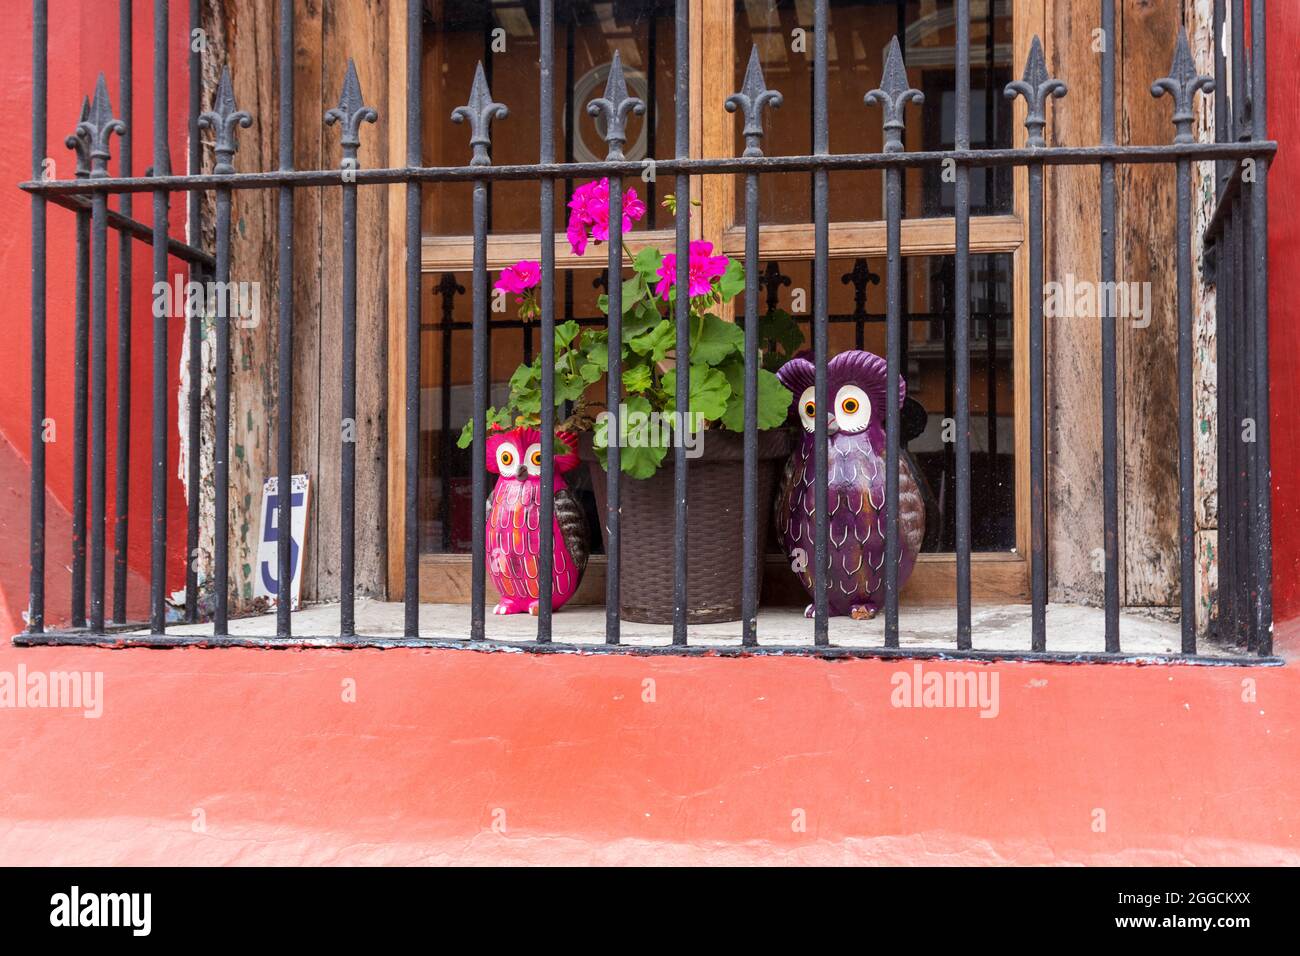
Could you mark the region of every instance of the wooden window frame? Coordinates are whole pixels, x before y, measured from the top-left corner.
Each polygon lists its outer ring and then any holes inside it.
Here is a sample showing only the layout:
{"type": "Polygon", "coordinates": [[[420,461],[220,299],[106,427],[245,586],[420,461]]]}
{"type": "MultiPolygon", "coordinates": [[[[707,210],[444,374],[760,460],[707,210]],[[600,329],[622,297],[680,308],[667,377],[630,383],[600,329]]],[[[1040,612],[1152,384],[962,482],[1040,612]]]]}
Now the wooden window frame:
{"type": "MultiPolygon", "coordinates": [[[[970,217],[970,252],[1010,254],[1013,266],[1013,369],[1015,428],[1015,547],[1010,551],[971,553],[972,600],[977,603],[1027,603],[1029,599],[1029,515],[1028,250],[1026,222],[1028,179],[1025,167],[1014,167],[1012,214],[970,217]]],[[[405,408],[405,186],[389,185],[388,442],[388,599],[403,598],[404,510],[406,441],[405,408]]],[[[734,156],[736,117],[721,107],[734,88],[734,0],[691,0],[691,157],[734,156]],[[707,45],[710,63],[727,63],[728,69],[702,70],[707,45]]],[[[692,178],[692,197],[702,202],[701,216],[692,219],[692,238],[706,238],[728,255],[743,254],[744,228],[735,224],[735,176],[715,175],[692,178]]],[[[421,554],[419,578],[422,602],[467,603],[470,591],[471,557],[467,554],[421,554]]],[[[917,604],[949,604],[955,597],[955,554],[923,553],[905,590],[905,600],[917,604]]],[[[832,222],[829,228],[829,258],[885,257],[886,248],[884,221],[832,222]]],[[[902,255],[909,257],[955,253],[955,220],[950,218],[906,219],[901,224],[902,255]]],[[[423,274],[470,269],[472,261],[472,236],[425,236],[420,251],[423,274]]],[[[1041,36],[1050,60],[1051,48],[1045,0],[1012,0],[1014,65],[1022,64],[1034,35],[1041,36]]],[[[812,258],[814,250],[812,224],[764,225],[763,250],[774,258],[812,258]]],[[[495,234],[488,238],[488,269],[499,269],[521,259],[538,257],[539,240],[531,234],[495,234]]],[[[604,593],[604,559],[593,555],[576,603],[602,603],[604,593]]],[[[392,57],[389,70],[389,105],[393,115],[404,115],[406,100],[405,58],[392,57]]],[[[405,8],[389,6],[389,49],[405,50],[407,41],[405,8]]],[[[671,229],[637,232],[624,238],[631,255],[647,245],[671,245],[671,229]]],[[[556,270],[590,266],[590,260],[572,255],[562,234],[556,239],[556,270]]],[[[1013,146],[1025,147],[1024,100],[1017,97],[1012,106],[1013,146]]],[[[389,156],[406,155],[405,123],[389,123],[389,156]]]]}

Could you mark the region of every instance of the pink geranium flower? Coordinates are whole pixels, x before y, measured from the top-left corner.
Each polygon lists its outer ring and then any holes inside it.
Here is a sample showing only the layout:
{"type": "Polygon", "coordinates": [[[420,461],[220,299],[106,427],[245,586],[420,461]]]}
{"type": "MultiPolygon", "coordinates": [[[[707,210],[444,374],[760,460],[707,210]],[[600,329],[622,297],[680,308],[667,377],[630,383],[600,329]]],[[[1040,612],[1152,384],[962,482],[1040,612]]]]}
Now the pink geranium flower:
{"type": "MultiPolygon", "coordinates": [[[[730,263],[729,257],[712,255],[713,248],[712,243],[704,240],[697,240],[690,243],[688,293],[690,297],[709,295],[713,290],[713,280],[724,275],[730,263]]],[[[656,286],[655,293],[666,301],[677,281],[676,254],[664,255],[663,261],[658,271],[661,280],[656,286]]]]}
{"type": "Polygon", "coordinates": [[[503,269],[494,287],[495,289],[515,294],[522,299],[528,291],[539,285],[540,281],[540,266],[538,262],[525,260],[503,269]]]}
{"type": "MultiPolygon", "coordinates": [[[[582,185],[575,190],[568,205],[571,211],[566,232],[573,253],[580,256],[584,254],[589,241],[607,241],[609,237],[609,180],[607,178],[582,185]]],[[[646,211],[645,204],[638,196],[634,188],[628,188],[623,196],[622,227],[624,232],[630,232],[634,223],[642,219],[646,211]]]]}

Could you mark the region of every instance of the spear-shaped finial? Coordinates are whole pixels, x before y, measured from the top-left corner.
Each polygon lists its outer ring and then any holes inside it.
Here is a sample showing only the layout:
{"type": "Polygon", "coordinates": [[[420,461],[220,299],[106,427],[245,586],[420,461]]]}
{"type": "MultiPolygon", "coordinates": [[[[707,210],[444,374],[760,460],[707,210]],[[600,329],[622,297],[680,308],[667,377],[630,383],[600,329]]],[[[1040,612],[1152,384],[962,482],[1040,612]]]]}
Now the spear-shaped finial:
{"type": "Polygon", "coordinates": [[[613,161],[624,160],[623,146],[626,142],[626,123],[629,113],[644,115],[646,107],[643,100],[629,95],[619,51],[615,50],[608,74],[604,95],[591,101],[586,108],[590,116],[597,117],[604,116],[606,123],[604,138],[608,146],[607,159],[613,161]]]}
{"type": "Polygon", "coordinates": [[[1063,98],[1068,91],[1067,83],[1049,76],[1040,39],[1034,35],[1022,79],[1008,83],[1004,91],[1005,98],[1013,101],[1018,94],[1025,97],[1027,105],[1027,113],[1024,124],[1028,133],[1027,142],[1028,147],[1046,147],[1044,132],[1046,124],[1046,104],[1048,97],[1063,98]]]}
{"type": "Polygon", "coordinates": [[[1186,31],[1182,30],[1179,35],[1169,76],[1156,80],[1151,87],[1152,96],[1158,98],[1166,93],[1174,98],[1174,109],[1172,120],[1176,128],[1175,143],[1192,143],[1194,139],[1191,129],[1194,118],[1194,99],[1197,92],[1212,93],[1216,87],[1212,77],[1198,74],[1189,47],[1186,31]]]}
{"type": "Polygon", "coordinates": [[[487,165],[491,162],[488,153],[491,143],[491,124],[494,119],[503,119],[509,116],[508,108],[504,104],[493,102],[481,60],[476,69],[468,104],[456,108],[452,114],[452,121],[459,123],[468,121],[470,126],[472,154],[471,165],[487,165]]]}
{"type": "Polygon", "coordinates": [[[904,150],[902,138],[905,127],[905,108],[908,101],[924,104],[924,96],[922,92],[909,86],[898,38],[896,34],[891,40],[886,56],[881,86],[868,92],[863,101],[868,105],[878,104],[882,106],[884,139],[883,150],[887,152],[899,152],[904,150]]]}
{"type": "Polygon", "coordinates": [[[108,175],[107,164],[110,157],[109,140],[113,133],[124,134],[126,128],[123,122],[113,117],[112,110],[104,74],[101,72],[98,77],[89,111],[85,119],[79,122],[74,136],[84,136],[88,145],[91,178],[102,178],[108,175]]]}
{"type": "Polygon", "coordinates": [[[761,142],[764,134],[763,121],[763,111],[766,106],[779,107],[783,104],[782,93],[767,89],[761,66],[758,49],[756,43],[752,48],[741,91],[728,97],[725,103],[726,111],[734,113],[740,109],[745,122],[743,132],[746,142],[745,157],[763,156],[761,142]]]}
{"type": "Polygon", "coordinates": [[[341,143],[345,162],[349,160],[355,161],[360,144],[359,131],[362,122],[376,123],[379,115],[376,110],[365,105],[354,61],[349,58],[338,106],[325,112],[325,121],[327,125],[340,124],[342,134],[341,143]]]}
{"type": "Polygon", "coordinates": [[[234,173],[233,157],[238,148],[236,133],[238,127],[247,128],[252,125],[252,118],[248,113],[238,109],[235,102],[229,65],[223,67],[212,109],[201,114],[198,121],[199,127],[213,131],[216,136],[214,150],[217,160],[214,169],[215,174],[225,175],[234,173]]]}
{"type": "Polygon", "coordinates": [[[76,165],[75,174],[77,178],[85,178],[89,175],[90,167],[90,149],[89,134],[82,128],[87,126],[90,114],[90,102],[89,97],[83,97],[82,105],[78,123],[73,134],[66,137],[65,142],[67,148],[74,150],[76,157],[76,165]]]}

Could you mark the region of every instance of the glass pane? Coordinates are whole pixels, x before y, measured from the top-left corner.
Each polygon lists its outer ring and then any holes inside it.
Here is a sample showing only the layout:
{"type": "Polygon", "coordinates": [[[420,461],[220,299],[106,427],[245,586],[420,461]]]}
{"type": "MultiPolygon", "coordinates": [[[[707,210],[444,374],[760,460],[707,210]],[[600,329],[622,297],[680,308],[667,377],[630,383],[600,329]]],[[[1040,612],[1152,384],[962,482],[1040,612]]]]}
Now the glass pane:
{"type": "MultiPolygon", "coordinates": [[[[510,116],[493,124],[492,160],[496,164],[533,163],[539,159],[538,48],[539,19],[536,0],[433,0],[424,30],[424,162],[429,165],[465,165],[471,156],[468,127],[450,122],[451,111],[467,102],[476,63],[482,60],[493,98],[510,108],[510,116]]],[[[673,130],[674,4],[668,0],[618,0],[614,3],[559,0],[555,4],[556,161],[587,161],[604,159],[603,127],[585,111],[589,101],[602,95],[614,51],[620,52],[630,93],[646,101],[645,117],[629,116],[626,155],[631,160],[672,157],[674,151],[673,130]]],[[[503,182],[489,185],[489,228],[499,233],[536,231],[540,225],[537,182],[503,182]]],[[[471,191],[467,184],[427,184],[424,192],[423,227],[426,234],[463,235],[472,232],[471,191]]],[[[642,227],[651,228],[662,215],[653,183],[646,183],[648,215],[642,227]]],[[[567,189],[557,189],[557,229],[564,231],[567,189]]]]}
{"type": "MultiPolygon", "coordinates": [[[[970,394],[972,509],[972,543],[975,551],[1008,551],[1015,547],[1015,462],[1011,255],[972,255],[971,297],[972,305],[970,394]]],[[[945,439],[944,419],[955,418],[953,332],[954,257],[948,256],[905,257],[904,352],[900,368],[908,384],[908,396],[917,403],[904,412],[916,435],[904,443],[927,499],[927,529],[923,551],[950,552],[955,549],[955,445],[945,439]]],[[[831,259],[828,355],[857,348],[885,354],[885,259],[831,259]]],[[[812,262],[806,261],[765,261],[761,314],[778,307],[798,317],[807,343],[811,348],[812,262]]]]}
{"type": "MultiPolygon", "coordinates": [[[[880,84],[884,55],[892,36],[900,34],[910,84],[926,94],[925,105],[908,105],[905,145],[910,152],[954,147],[955,0],[848,0],[830,4],[828,43],[829,150],[834,153],[880,152],[883,143],[880,107],[864,105],[863,95],[880,84]]],[[[809,0],[736,0],[734,89],[740,89],[752,46],[757,45],[768,87],[783,92],[784,106],[768,113],[764,149],[769,155],[806,154],[813,152],[812,103],[813,3],[809,0]]],[[[971,140],[973,148],[1010,146],[1011,107],[1001,91],[1011,77],[1011,0],[971,0],[971,140]]],[[[833,172],[830,177],[830,214],[833,222],[884,219],[882,171],[833,172]]],[[[812,219],[812,176],[806,172],[765,175],[761,180],[761,217],[768,223],[801,223],[812,219]]],[[[940,170],[904,171],[904,217],[952,215],[952,185],[940,182],[940,170]]],[[[1012,207],[1011,170],[973,170],[970,178],[973,214],[1009,212],[1012,207]]],[[[736,123],[736,156],[744,149],[740,122],[736,123]]],[[[738,204],[736,222],[743,223],[743,205],[738,204]]]]}

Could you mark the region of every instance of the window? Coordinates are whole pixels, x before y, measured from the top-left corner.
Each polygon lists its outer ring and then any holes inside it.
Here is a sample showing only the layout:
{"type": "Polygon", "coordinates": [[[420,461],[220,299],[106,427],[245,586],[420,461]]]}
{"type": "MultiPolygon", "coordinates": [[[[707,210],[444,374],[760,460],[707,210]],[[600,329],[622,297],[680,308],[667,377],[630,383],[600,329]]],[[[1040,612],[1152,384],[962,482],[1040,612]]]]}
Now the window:
{"type": "MultiPolygon", "coordinates": [[[[1023,389],[1016,389],[1026,308],[1018,271],[1024,234],[1017,191],[1019,171],[1001,167],[972,173],[972,483],[978,502],[972,530],[977,593],[984,579],[999,595],[1026,594],[1023,560],[1027,474],[1023,442],[1023,389]]],[[[470,479],[477,465],[455,442],[470,413],[470,192],[462,183],[425,186],[420,525],[423,600],[460,600],[467,591],[470,479]]],[[[905,177],[903,240],[906,269],[904,373],[912,396],[907,449],[924,480],[929,515],[923,560],[911,590],[948,597],[954,533],[952,185],[937,172],[909,171],[905,177]]],[[[649,0],[556,3],[556,160],[601,160],[605,148],[585,105],[603,91],[609,60],[617,49],[626,68],[630,92],[646,101],[646,116],[629,120],[628,158],[673,156],[674,4],[649,0]]],[[[811,153],[812,4],[803,0],[696,0],[692,41],[692,156],[738,156],[742,145],[738,119],[721,108],[726,96],[740,88],[751,45],[757,45],[769,86],[782,92],[785,103],[769,120],[765,148],[771,155],[811,153]]],[[[926,93],[927,108],[908,116],[908,150],[953,147],[954,3],[950,0],[863,0],[832,4],[828,37],[831,152],[877,152],[882,144],[878,110],[863,104],[864,93],[879,84],[883,47],[899,31],[911,84],[926,93]]],[[[483,60],[494,98],[517,107],[494,135],[493,164],[534,162],[537,155],[536,77],[538,18],[532,3],[433,3],[425,21],[425,163],[455,166],[466,159],[465,133],[446,119],[464,100],[476,61],[483,60]]],[[[885,242],[882,172],[865,170],[831,175],[831,354],[852,347],[883,352],[885,242]]],[[[813,247],[810,173],[768,174],[761,179],[763,309],[782,308],[796,315],[808,341],[813,247]]],[[[971,3],[972,147],[1011,146],[1016,125],[1002,90],[1011,75],[1014,0],[971,3]]],[[[495,271],[521,258],[538,258],[536,184],[501,182],[489,189],[489,266],[495,271]]],[[[744,254],[740,176],[698,177],[691,194],[703,202],[692,229],[731,257],[744,254]]],[[[557,247],[556,320],[603,325],[597,301],[607,282],[602,258],[573,256],[562,237],[557,247]]],[[[491,313],[489,403],[504,399],[513,369],[535,356],[537,330],[508,311],[491,313]]],[[[671,242],[671,219],[658,205],[671,184],[626,180],[647,203],[648,215],[625,240],[630,248],[671,242]]],[[[562,226],[574,181],[557,188],[557,222],[562,226]]],[[[593,519],[598,512],[589,488],[578,486],[593,519]]]]}

